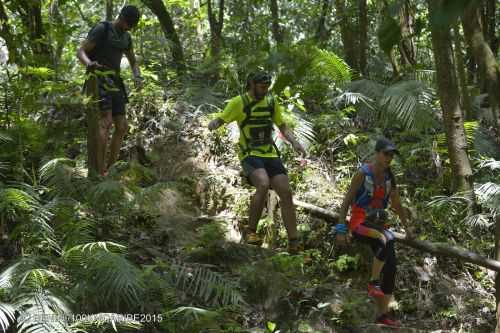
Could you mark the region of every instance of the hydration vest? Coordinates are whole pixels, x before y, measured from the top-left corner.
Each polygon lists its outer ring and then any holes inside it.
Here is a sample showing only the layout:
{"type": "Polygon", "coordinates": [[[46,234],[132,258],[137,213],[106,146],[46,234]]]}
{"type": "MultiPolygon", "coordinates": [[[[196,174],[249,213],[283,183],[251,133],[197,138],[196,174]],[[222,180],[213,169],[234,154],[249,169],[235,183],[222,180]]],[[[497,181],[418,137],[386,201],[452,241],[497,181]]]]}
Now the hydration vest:
{"type": "Polygon", "coordinates": [[[262,153],[272,153],[275,149],[279,156],[279,152],[275,144],[272,136],[274,127],[273,118],[275,110],[274,97],[270,94],[266,96],[267,106],[263,107],[254,107],[259,101],[256,100],[250,101],[247,94],[241,95],[244,107],[243,110],[246,116],[239,126],[241,135],[244,139],[244,144],[240,144],[241,151],[245,155],[249,155],[253,150],[262,153]]]}
{"type": "MultiPolygon", "coordinates": [[[[368,164],[363,164],[360,170],[364,173],[365,177],[362,186],[358,190],[356,194],[355,200],[355,204],[359,207],[366,209],[374,208],[376,207],[370,207],[375,189],[374,172],[373,174],[372,166],[368,164]]],[[[390,196],[392,185],[394,182],[394,178],[391,172],[387,171],[384,176],[384,198],[382,202],[383,207],[379,207],[383,209],[387,208],[390,196]]]]}

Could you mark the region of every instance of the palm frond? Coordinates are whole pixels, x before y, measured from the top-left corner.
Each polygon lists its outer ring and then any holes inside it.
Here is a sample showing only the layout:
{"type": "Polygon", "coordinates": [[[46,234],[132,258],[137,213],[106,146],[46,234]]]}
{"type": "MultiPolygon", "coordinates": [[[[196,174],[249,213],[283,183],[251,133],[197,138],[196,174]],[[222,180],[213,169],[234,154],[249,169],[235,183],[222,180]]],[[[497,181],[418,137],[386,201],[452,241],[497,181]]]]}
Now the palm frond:
{"type": "Polygon", "coordinates": [[[384,94],[384,92],[387,88],[387,86],[383,84],[376,81],[365,79],[356,80],[349,83],[346,87],[346,91],[354,93],[360,93],[364,96],[371,100],[375,101],[380,99],[384,94]]]}
{"type": "Polygon", "coordinates": [[[436,196],[432,198],[432,200],[427,203],[427,206],[430,207],[444,208],[447,207],[459,207],[461,206],[470,204],[470,198],[465,195],[462,193],[457,193],[451,196],[436,196]]]}
{"type": "Polygon", "coordinates": [[[333,101],[336,106],[342,105],[340,106],[347,105],[363,105],[373,111],[375,111],[374,105],[375,101],[369,97],[368,97],[362,93],[356,92],[344,92],[333,99],[333,101]]]}
{"type": "Polygon", "coordinates": [[[239,306],[245,304],[238,283],[228,279],[222,275],[207,268],[199,265],[195,266],[173,264],[171,268],[177,286],[195,297],[201,298],[205,303],[222,306],[230,305],[239,306]]]}
{"type": "Polygon", "coordinates": [[[324,77],[327,77],[338,85],[341,85],[351,80],[351,71],[349,67],[344,60],[331,51],[324,50],[322,49],[314,48],[313,59],[311,65],[313,71],[319,74],[324,77]]]}
{"type": "Polygon", "coordinates": [[[3,290],[9,289],[13,287],[14,282],[13,282],[18,268],[21,264],[21,262],[17,262],[11,265],[0,274],[0,289],[5,289],[3,290]]]}
{"type": "Polygon", "coordinates": [[[436,76],[436,70],[419,69],[417,70],[416,70],[412,73],[410,73],[410,77],[414,80],[423,82],[427,84],[429,86],[435,86],[436,76]]]}
{"type": "Polygon", "coordinates": [[[7,332],[7,331],[10,326],[15,320],[15,309],[11,304],[1,303],[0,304],[0,327],[2,330],[2,332],[7,332]]]}
{"type": "MultiPolygon", "coordinates": [[[[306,119],[302,113],[296,112],[285,112],[284,116],[289,127],[300,144],[306,148],[316,141],[316,134],[314,130],[314,125],[310,121],[306,119]]],[[[281,146],[283,139],[278,136],[281,140],[277,140],[278,146],[281,146]]],[[[274,132],[278,133],[279,131],[274,132]]]]}
{"type": "Polygon", "coordinates": [[[74,333],[75,331],[70,327],[68,322],[65,318],[65,315],[71,312],[65,301],[51,293],[49,290],[43,290],[39,289],[30,293],[22,294],[15,302],[15,306],[20,313],[17,323],[17,332],[24,333],[74,333]]]}
{"type": "Polygon", "coordinates": [[[9,135],[4,132],[0,131],[0,143],[12,141],[12,139],[9,135]]]}
{"type": "Polygon", "coordinates": [[[22,216],[30,213],[36,209],[37,200],[25,191],[15,188],[0,188],[0,214],[6,219],[14,220],[22,216]]]}
{"type": "Polygon", "coordinates": [[[50,281],[56,281],[60,282],[64,281],[64,277],[61,273],[56,273],[50,270],[41,268],[35,268],[25,272],[20,281],[19,286],[21,287],[24,285],[30,289],[43,288],[47,287],[50,281]]]}
{"type": "Polygon", "coordinates": [[[103,251],[110,252],[115,251],[119,252],[123,251],[126,247],[120,244],[112,242],[106,241],[108,242],[92,242],[75,246],[71,248],[63,253],[63,260],[70,264],[80,264],[84,265],[89,259],[97,254],[97,252],[103,251]]]}
{"type": "Polygon", "coordinates": [[[468,216],[464,219],[464,223],[465,223],[472,226],[472,227],[477,228],[486,229],[490,227],[493,223],[490,216],[489,215],[481,214],[476,214],[468,216]]]}
{"type": "Polygon", "coordinates": [[[482,184],[475,188],[475,192],[479,203],[480,203],[494,210],[498,210],[500,206],[500,185],[490,182],[482,184]]]}
{"type": "Polygon", "coordinates": [[[488,168],[492,170],[495,170],[500,169],[500,161],[498,161],[494,159],[486,159],[488,160],[481,161],[481,163],[479,165],[480,168],[488,168]]]}
{"type": "MultiPolygon", "coordinates": [[[[8,162],[4,162],[0,161],[0,171],[5,170],[7,170],[8,169],[10,164],[8,162]]],[[[0,175],[2,175],[1,172],[0,175]]]]}
{"type": "Polygon", "coordinates": [[[386,110],[387,114],[391,118],[399,120],[406,129],[416,129],[418,125],[421,128],[426,128],[433,124],[434,120],[434,112],[432,106],[434,95],[433,91],[425,86],[421,81],[401,81],[391,86],[386,89],[383,96],[380,101],[380,105],[386,110]]]}

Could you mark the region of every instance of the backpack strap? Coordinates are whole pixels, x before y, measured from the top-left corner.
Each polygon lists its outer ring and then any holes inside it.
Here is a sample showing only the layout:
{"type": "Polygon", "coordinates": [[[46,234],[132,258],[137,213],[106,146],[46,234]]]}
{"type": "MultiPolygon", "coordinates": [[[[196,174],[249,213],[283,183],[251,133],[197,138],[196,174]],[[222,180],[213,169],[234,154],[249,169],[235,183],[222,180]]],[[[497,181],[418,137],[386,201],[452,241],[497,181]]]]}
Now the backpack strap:
{"type": "Polygon", "coordinates": [[[103,35],[101,38],[99,47],[102,47],[106,42],[108,38],[109,32],[111,27],[111,23],[107,21],[103,21],[100,23],[103,23],[105,28],[104,31],[103,35]]]}
{"type": "Polygon", "coordinates": [[[243,129],[246,125],[251,117],[251,112],[252,108],[259,102],[256,100],[250,101],[246,93],[239,96],[241,96],[243,103],[243,110],[246,116],[245,118],[240,125],[240,129],[241,127],[243,129]]]}

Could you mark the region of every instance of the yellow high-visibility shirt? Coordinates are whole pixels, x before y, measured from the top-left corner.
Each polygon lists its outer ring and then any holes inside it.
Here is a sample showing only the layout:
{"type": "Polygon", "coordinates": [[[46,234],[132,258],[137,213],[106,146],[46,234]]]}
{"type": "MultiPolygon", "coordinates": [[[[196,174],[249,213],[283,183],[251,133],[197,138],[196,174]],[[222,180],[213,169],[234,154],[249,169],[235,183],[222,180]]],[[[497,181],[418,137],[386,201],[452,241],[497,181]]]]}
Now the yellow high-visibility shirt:
{"type": "MultiPolygon", "coordinates": [[[[259,150],[252,150],[249,152],[242,151],[241,147],[246,147],[245,137],[250,137],[249,129],[246,125],[243,129],[240,126],[247,116],[244,111],[244,103],[240,95],[231,99],[221,113],[217,114],[217,117],[223,120],[226,124],[231,122],[236,121],[240,129],[239,147],[239,151],[238,155],[240,160],[241,160],[248,156],[267,157],[278,157],[278,153],[273,145],[269,144],[258,146],[259,150]],[[242,133],[241,134],[242,130],[246,132],[242,133]]],[[[283,116],[283,107],[274,101],[274,111],[272,120],[275,125],[279,127],[284,123],[283,116]]],[[[253,106],[252,110],[259,108],[264,108],[268,107],[268,98],[265,97],[253,106]]],[[[252,97],[247,92],[246,96],[251,104],[253,100],[252,97]]]]}

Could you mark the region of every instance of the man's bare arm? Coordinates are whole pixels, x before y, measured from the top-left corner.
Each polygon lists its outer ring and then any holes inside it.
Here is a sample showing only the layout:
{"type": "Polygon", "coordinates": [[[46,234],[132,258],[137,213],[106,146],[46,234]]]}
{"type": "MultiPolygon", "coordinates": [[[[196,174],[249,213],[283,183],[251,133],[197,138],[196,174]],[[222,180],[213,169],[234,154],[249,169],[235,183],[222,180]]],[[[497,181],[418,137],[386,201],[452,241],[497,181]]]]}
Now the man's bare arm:
{"type": "Polygon", "coordinates": [[[300,143],[298,142],[293,134],[293,133],[288,127],[286,124],[283,124],[279,126],[279,128],[284,137],[290,142],[293,148],[303,156],[306,156],[307,153],[300,143]]]}
{"type": "Polygon", "coordinates": [[[125,54],[128,60],[131,67],[132,73],[134,77],[135,78],[139,78],[141,77],[140,72],[139,66],[138,66],[135,54],[133,49],[131,48],[125,52],[125,54]]]}
{"type": "Polygon", "coordinates": [[[96,68],[100,66],[97,62],[93,61],[89,58],[88,53],[92,51],[96,46],[96,43],[87,39],[86,39],[84,40],[83,40],[79,47],[77,51],[77,57],[82,64],[86,67],[93,69],[92,67],[96,68]]]}

